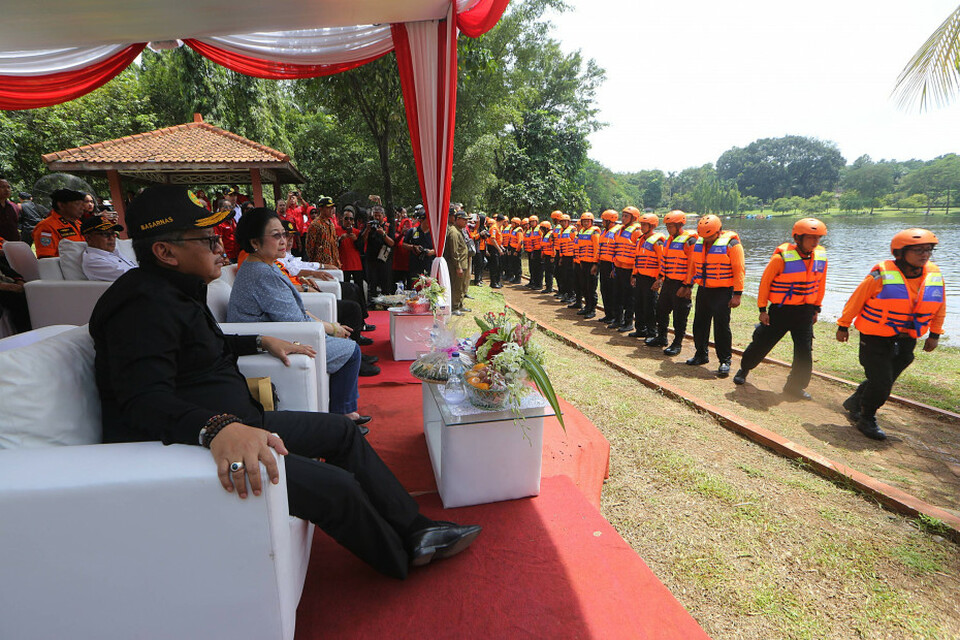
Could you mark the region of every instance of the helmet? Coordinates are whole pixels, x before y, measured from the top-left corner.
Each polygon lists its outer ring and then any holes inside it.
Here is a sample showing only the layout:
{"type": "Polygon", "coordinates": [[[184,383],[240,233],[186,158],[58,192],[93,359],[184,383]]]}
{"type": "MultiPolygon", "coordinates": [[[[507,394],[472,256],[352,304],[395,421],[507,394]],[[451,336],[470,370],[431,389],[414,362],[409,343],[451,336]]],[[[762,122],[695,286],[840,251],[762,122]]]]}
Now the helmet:
{"type": "Polygon", "coordinates": [[[486,220],[486,225],[488,226],[492,226],[496,224],[496,220],[492,217],[488,217],[486,220]]]}
{"type": "Polygon", "coordinates": [[[553,227],[549,221],[544,221],[539,223],[539,227],[545,229],[549,229],[553,227]]]}
{"type": "Polygon", "coordinates": [[[709,236],[720,231],[722,228],[722,221],[715,215],[706,215],[699,219],[697,227],[698,234],[702,236],[709,236]]]}
{"type": "Polygon", "coordinates": [[[808,235],[825,236],[827,233],[826,225],[818,219],[812,218],[805,218],[797,221],[793,226],[792,235],[796,236],[801,235],[808,235]]]}
{"type": "Polygon", "coordinates": [[[630,214],[633,218],[634,221],[636,221],[640,218],[641,214],[637,208],[633,206],[626,206],[621,212],[625,214],[630,214]]]}
{"type": "Polygon", "coordinates": [[[683,225],[686,221],[686,215],[683,211],[679,210],[674,210],[665,215],[664,222],[667,224],[679,224],[683,225]]]}
{"type": "Polygon", "coordinates": [[[659,225],[659,218],[656,214],[652,213],[644,213],[640,218],[640,222],[643,223],[649,224],[655,227],[659,225]]]}
{"type": "Polygon", "coordinates": [[[550,217],[554,220],[558,220],[562,219],[563,215],[564,215],[562,211],[556,210],[551,213],[550,217]]]}
{"type": "Polygon", "coordinates": [[[535,215],[531,215],[530,217],[529,215],[529,222],[534,223],[535,223],[539,222],[539,218],[535,215]]]}
{"type": "Polygon", "coordinates": [[[580,216],[580,220],[588,220],[592,221],[594,220],[594,216],[592,212],[585,212],[580,216]]]}
{"type": "Polygon", "coordinates": [[[521,224],[521,219],[517,217],[515,217],[510,220],[510,221],[512,224],[517,225],[521,224]]]}
{"type": "Polygon", "coordinates": [[[571,221],[571,217],[567,214],[562,214],[561,220],[570,221],[571,221]]]}
{"type": "Polygon", "coordinates": [[[619,215],[615,210],[610,209],[604,211],[601,215],[602,220],[615,222],[619,219],[619,215]]]}
{"type": "Polygon", "coordinates": [[[898,232],[893,238],[891,242],[891,251],[894,252],[907,246],[926,244],[938,245],[938,238],[931,232],[927,230],[919,228],[912,228],[898,232]]]}

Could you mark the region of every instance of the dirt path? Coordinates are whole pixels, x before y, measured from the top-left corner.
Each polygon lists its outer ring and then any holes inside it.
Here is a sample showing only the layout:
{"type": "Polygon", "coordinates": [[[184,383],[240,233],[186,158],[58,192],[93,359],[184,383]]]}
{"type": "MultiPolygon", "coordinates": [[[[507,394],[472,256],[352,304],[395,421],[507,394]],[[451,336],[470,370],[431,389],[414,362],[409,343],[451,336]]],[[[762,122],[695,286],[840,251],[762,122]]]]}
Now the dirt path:
{"type": "MultiPolygon", "coordinates": [[[[784,367],[764,363],[751,372],[746,385],[737,387],[730,378],[718,379],[715,374],[718,362],[712,352],[709,365],[693,367],[683,364],[692,354],[692,341],[686,340],[682,354],[674,358],[663,356],[662,349],[646,347],[641,340],[608,329],[595,319],[585,320],[556,302],[552,295],[533,293],[519,287],[508,286],[501,290],[506,301],[553,325],[586,344],[599,348],[617,360],[647,374],[684,389],[708,402],[745,418],[830,458],[960,516],[960,423],[889,402],[879,411],[878,420],[888,435],[887,441],[877,442],[863,437],[849,422],[840,404],[850,393],[850,387],[814,377],[808,389],[813,397],[811,401],[791,401],[780,394],[789,371],[784,367]]],[[[735,355],[732,368],[736,371],[739,360],[735,355]]]]}

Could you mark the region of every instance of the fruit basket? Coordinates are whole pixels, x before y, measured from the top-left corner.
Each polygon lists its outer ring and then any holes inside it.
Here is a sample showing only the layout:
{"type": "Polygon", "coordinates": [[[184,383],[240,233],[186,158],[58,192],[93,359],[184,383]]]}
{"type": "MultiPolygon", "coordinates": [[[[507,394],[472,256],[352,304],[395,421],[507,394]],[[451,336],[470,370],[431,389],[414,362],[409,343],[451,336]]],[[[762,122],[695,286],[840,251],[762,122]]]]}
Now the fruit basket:
{"type": "Polygon", "coordinates": [[[423,298],[418,298],[416,299],[409,299],[404,302],[403,308],[405,313],[423,314],[431,312],[431,305],[429,301],[423,298]]]}
{"type": "Polygon", "coordinates": [[[472,405],[478,408],[486,410],[503,410],[506,406],[509,396],[507,388],[495,389],[482,389],[467,383],[466,387],[468,399],[472,405]]]}

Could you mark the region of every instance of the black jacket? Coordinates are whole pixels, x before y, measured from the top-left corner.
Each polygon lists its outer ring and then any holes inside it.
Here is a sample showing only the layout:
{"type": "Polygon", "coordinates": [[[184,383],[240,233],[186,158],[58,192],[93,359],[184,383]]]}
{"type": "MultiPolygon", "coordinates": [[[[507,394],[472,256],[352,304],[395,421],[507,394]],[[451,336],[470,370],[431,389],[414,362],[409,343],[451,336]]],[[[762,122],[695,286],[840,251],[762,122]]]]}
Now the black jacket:
{"type": "Polygon", "coordinates": [[[144,266],[126,272],[100,297],[88,326],[96,348],[95,373],[102,404],[104,442],[159,440],[165,443],[197,444],[199,431],[210,418],[221,413],[235,414],[250,426],[262,426],[263,409],[250,395],[244,378],[237,366],[237,356],[256,353],[256,336],[224,336],[206,305],[206,287],[199,278],[155,266],[144,266]]]}

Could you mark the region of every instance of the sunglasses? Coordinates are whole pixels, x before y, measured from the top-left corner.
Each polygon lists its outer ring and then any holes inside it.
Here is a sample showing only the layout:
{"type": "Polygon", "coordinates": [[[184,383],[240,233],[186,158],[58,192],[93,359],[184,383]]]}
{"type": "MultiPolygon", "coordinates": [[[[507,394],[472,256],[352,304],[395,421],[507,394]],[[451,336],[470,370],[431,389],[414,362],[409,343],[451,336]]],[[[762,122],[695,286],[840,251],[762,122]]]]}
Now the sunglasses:
{"type": "Polygon", "coordinates": [[[188,241],[207,242],[210,251],[216,253],[216,248],[221,245],[222,239],[220,235],[213,235],[196,238],[185,238],[181,237],[176,240],[181,241],[188,241]]]}
{"type": "Polygon", "coordinates": [[[279,241],[285,238],[286,234],[283,232],[276,232],[268,235],[264,235],[264,239],[271,238],[275,240],[275,241],[279,241]]]}

